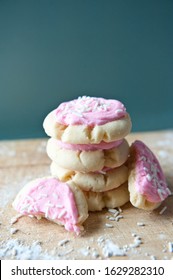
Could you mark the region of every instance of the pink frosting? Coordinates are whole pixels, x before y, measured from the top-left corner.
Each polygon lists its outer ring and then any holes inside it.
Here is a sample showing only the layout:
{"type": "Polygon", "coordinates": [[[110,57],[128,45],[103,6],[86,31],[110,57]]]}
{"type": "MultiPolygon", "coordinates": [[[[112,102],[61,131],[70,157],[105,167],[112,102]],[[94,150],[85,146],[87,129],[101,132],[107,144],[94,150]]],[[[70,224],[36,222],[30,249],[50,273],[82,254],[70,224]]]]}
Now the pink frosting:
{"type": "Polygon", "coordinates": [[[100,150],[105,150],[114,148],[120,145],[123,141],[124,140],[119,140],[107,143],[103,141],[98,144],[71,144],[60,141],[52,138],[52,141],[56,141],[59,147],[69,150],[89,151],[100,150]]]}
{"type": "Polygon", "coordinates": [[[37,179],[31,183],[20,192],[19,193],[13,203],[15,210],[24,215],[38,215],[43,216],[49,220],[58,221],[64,225],[66,230],[71,231],[78,233],[80,232],[80,228],[76,225],[78,218],[78,211],[76,206],[74,197],[73,193],[70,188],[66,183],[61,182],[54,178],[43,178],[37,179]]]}
{"type": "Polygon", "coordinates": [[[123,118],[126,114],[126,109],[120,101],[116,100],[100,98],[83,96],[71,101],[61,103],[58,108],[53,111],[57,122],[66,125],[87,125],[89,126],[100,125],[116,120],[123,118]]]}
{"type": "Polygon", "coordinates": [[[170,191],[167,185],[165,177],[160,165],[156,157],[148,147],[142,142],[137,140],[132,145],[132,152],[134,152],[135,156],[135,175],[136,173],[135,184],[136,190],[141,194],[145,196],[148,201],[156,203],[159,202],[163,201],[170,193],[170,191]]]}

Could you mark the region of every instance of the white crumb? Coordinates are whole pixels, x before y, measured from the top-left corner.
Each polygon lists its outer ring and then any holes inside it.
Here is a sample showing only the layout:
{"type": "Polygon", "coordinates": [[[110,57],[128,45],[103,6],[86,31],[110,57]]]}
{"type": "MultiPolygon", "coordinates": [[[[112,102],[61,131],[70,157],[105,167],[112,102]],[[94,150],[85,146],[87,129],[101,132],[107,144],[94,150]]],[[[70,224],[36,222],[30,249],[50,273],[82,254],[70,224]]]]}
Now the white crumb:
{"type": "Polygon", "coordinates": [[[120,256],[125,256],[126,254],[123,248],[121,248],[116,244],[115,244],[110,240],[107,239],[107,241],[106,239],[102,247],[102,252],[104,256],[105,257],[120,256]]]}
{"type": "Polygon", "coordinates": [[[10,228],[10,233],[13,234],[17,233],[18,229],[14,228],[10,228]]]}
{"type": "Polygon", "coordinates": [[[151,258],[150,256],[151,260],[156,260],[157,259],[156,256],[152,255],[151,254],[151,258]]]}
{"type": "Polygon", "coordinates": [[[113,214],[117,214],[118,213],[119,215],[119,211],[115,209],[109,208],[108,211],[109,212],[113,214]]]}
{"type": "Polygon", "coordinates": [[[121,215],[117,215],[119,216],[115,216],[117,217],[115,218],[117,222],[124,217],[121,215]]]}
{"type": "Polygon", "coordinates": [[[15,217],[11,218],[11,222],[10,220],[11,225],[16,223],[19,219],[20,218],[24,215],[21,214],[16,215],[15,217]]]}
{"type": "Polygon", "coordinates": [[[107,216],[107,220],[108,219],[111,221],[116,221],[116,218],[111,216],[107,216]]]}
{"type": "Polygon", "coordinates": [[[71,253],[71,251],[72,253],[74,249],[72,248],[68,250],[66,250],[65,252],[61,252],[57,255],[60,257],[63,257],[71,253]]]}
{"type": "Polygon", "coordinates": [[[111,224],[106,223],[105,226],[108,228],[113,228],[113,225],[111,224]]]}
{"type": "Polygon", "coordinates": [[[166,211],[167,207],[168,206],[164,206],[159,213],[161,215],[166,211]]]}
{"type": "Polygon", "coordinates": [[[68,243],[70,241],[68,239],[64,239],[60,241],[59,240],[58,246],[62,246],[68,243]]]}
{"type": "Polygon", "coordinates": [[[89,250],[86,248],[82,248],[80,249],[79,250],[79,251],[82,255],[87,256],[90,254],[90,250],[89,250]]]}
{"type": "Polygon", "coordinates": [[[140,246],[140,244],[142,244],[141,238],[139,236],[135,236],[134,240],[132,244],[129,244],[130,249],[131,248],[135,248],[140,246]]]}
{"type": "Polygon", "coordinates": [[[92,256],[92,257],[97,258],[100,256],[97,250],[95,249],[93,249],[92,256]]]}
{"type": "Polygon", "coordinates": [[[101,236],[97,239],[97,243],[100,244],[104,242],[105,241],[105,237],[101,236]]]}
{"type": "Polygon", "coordinates": [[[42,250],[41,246],[37,244],[33,244],[29,246],[25,245],[23,245],[21,241],[17,239],[11,239],[3,243],[2,241],[0,244],[0,258],[3,259],[7,259],[11,257],[15,257],[16,260],[51,260],[55,259],[55,256],[49,255],[47,252],[43,251],[42,250]]]}
{"type": "Polygon", "coordinates": [[[118,209],[119,213],[122,213],[123,211],[119,206],[118,209]]]}
{"type": "Polygon", "coordinates": [[[137,222],[137,226],[141,227],[146,225],[144,224],[146,223],[141,222],[137,222]]]}

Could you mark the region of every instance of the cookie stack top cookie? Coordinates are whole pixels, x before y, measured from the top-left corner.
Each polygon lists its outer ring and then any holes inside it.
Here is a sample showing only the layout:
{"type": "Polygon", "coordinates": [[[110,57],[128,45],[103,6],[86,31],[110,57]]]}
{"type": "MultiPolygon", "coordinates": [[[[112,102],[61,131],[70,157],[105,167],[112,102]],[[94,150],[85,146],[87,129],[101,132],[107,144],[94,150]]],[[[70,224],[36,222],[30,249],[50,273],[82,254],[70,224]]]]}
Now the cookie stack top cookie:
{"type": "Polygon", "coordinates": [[[122,139],[131,131],[132,123],[129,115],[126,111],[125,107],[120,101],[116,100],[92,97],[83,96],[71,101],[62,103],[54,110],[48,114],[44,121],[43,126],[47,135],[60,140],[65,143],[76,144],[98,144],[102,142],[110,142],[122,139]]]}

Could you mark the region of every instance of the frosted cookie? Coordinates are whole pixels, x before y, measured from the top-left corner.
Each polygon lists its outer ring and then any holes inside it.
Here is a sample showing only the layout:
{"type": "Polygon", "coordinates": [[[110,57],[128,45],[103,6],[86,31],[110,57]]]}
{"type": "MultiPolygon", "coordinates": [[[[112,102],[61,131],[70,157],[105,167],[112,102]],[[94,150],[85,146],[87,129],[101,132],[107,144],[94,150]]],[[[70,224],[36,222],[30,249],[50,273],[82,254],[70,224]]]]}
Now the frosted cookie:
{"type": "Polygon", "coordinates": [[[39,178],[30,182],[22,188],[16,197],[13,204],[14,209],[23,215],[31,215],[35,216],[39,218],[44,217],[49,220],[64,226],[66,230],[75,232],[78,234],[82,228],[82,223],[87,219],[88,215],[88,208],[85,197],[82,191],[76,186],[74,182],[64,183],[53,177],[45,177],[43,178],[39,178]]]}
{"type": "Polygon", "coordinates": [[[88,145],[84,144],[83,145],[75,144],[70,144],[64,143],[53,138],[50,138],[47,143],[47,153],[51,160],[57,163],[61,167],[75,171],[84,172],[92,172],[96,171],[101,170],[105,167],[114,168],[120,166],[126,162],[128,157],[129,151],[129,147],[128,143],[125,139],[108,143],[92,144],[88,145]]]}
{"type": "Polygon", "coordinates": [[[88,210],[91,211],[100,211],[104,208],[114,208],[122,206],[129,201],[129,194],[128,189],[127,182],[117,188],[109,191],[103,192],[91,192],[93,191],[84,192],[88,205],[88,210]]]}
{"type": "Polygon", "coordinates": [[[101,192],[117,188],[122,184],[127,181],[128,177],[128,168],[124,165],[121,166],[113,169],[107,169],[97,172],[91,172],[87,173],[77,172],[65,169],[60,167],[54,162],[53,161],[50,168],[52,176],[57,176],[59,180],[66,182],[66,181],[71,180],[81,189],[87,191],[101,192]]]}
{"type": "Polygon", "coordinates": [[[43,122],[43,126],[47,135],[62,141],[62,142],[74,144],[96,144],[102,141],[106,142],[110,142],[122,139],[130,132],[131,128],[131,120],[124,106],[120,101],[109,99],[90,97],[83,96],[71,101],[67,102],[61,103],[58,108],[49,113],[43,122]]]}
{"type": "Polygon", "coordinates": [[[132,145],[130,149],[129,169],[129,173],[128,184],[130,195],[130,200],[132,204],[136,207],[143,209],[150,210],[157,208],[161,203],[170,193],[170,191],[167,185],[166,180],[160,165],[157,159],[150,149],[141,141],[135,141],[132,145]]]}

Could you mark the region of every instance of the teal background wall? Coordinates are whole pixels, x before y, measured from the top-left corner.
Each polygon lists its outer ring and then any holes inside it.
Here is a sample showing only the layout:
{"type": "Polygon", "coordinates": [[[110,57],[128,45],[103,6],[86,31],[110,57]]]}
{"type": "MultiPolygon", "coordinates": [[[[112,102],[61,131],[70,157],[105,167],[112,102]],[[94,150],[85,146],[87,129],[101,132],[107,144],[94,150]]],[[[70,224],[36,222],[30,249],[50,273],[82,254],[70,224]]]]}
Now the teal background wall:
{"type": "Polygon", "coordinates": [[[173,1],[169,0],[97,0],[60,0],[0,0],[0,139],[8,139],[45,136],[42,126],[43,118],[61,102],[75,98],[80,95],[101,96],[107,98],[113,98],[121,100],[126,106],[132,118],[133,126],[133,131],[140,131],[173,128],[173,115],[172,111],[173,103],[173,1]]]}

